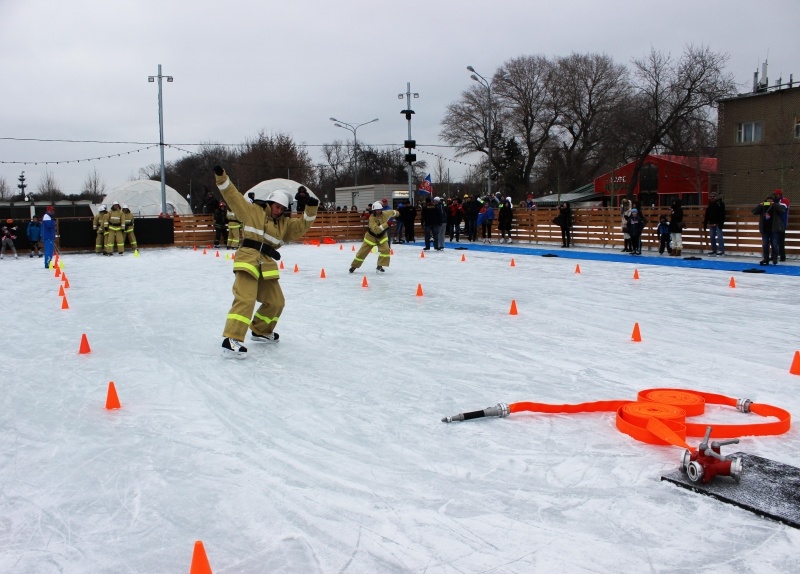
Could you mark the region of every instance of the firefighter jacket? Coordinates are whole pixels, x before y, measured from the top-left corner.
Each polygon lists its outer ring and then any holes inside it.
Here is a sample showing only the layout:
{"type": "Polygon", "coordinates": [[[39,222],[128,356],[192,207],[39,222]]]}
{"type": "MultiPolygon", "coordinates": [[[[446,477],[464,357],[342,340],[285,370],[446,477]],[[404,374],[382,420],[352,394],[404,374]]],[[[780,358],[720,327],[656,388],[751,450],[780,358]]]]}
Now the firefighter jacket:
{"type": "Polygon", "coordinates": [[[134,214],[130,210],[126,213],[123,209],[123,226],[126,231],[133,231],[134,225],[134,214]]]}
{"type": "Polygon", "coordinates": [[[104,227],[108,230],[116,232],[117,231],[122,231],[124,223],[124,214],[121,209],[113,210],[108,212],[105,222],[104,227]]]}
{"type": "Polygon", "coordinates": [[[97,213],[93,219],[93,230],[98,231],[103,231],[107,227],[106,220],[108,215],[107,211],[102,211],[97,213]]]}
{"type": "Polygon", "coordinates": [[[228,229],[232,229],[241,228],[241,223],[236,215],[232,210],[228,210],[226,215],[228,222],[228,229]]]}
{"type": "Polygon", "coordinates": [[[297,218],[281,217],[273,219],[270,212],[256,204],[251,204],[238,190],[225,173],[215,176],[217,185],[226,202],[233,210],[242,226],[244,240],[236,252],[233,272],[246,271],[257,279],[278,279],[279,273],[275,259],[280,259],[280,254],[275,251],[286,242],[299,239],[310,229],[317,215],[318,206],[307,205],[302,216],[297,218]],[[250,246],[258,244],[262,248],[250,246]]]}
{"type": "Polygon", "coordinates": [[[377,216],[373,214],[369,216],[368,228],[364,238],[364,241],[372,245],[375,245],[381,242],[386,236],[386,230],[390,227],[389,219],[400,216],[400,212],[395,210],[384,210],[377,216]]]}

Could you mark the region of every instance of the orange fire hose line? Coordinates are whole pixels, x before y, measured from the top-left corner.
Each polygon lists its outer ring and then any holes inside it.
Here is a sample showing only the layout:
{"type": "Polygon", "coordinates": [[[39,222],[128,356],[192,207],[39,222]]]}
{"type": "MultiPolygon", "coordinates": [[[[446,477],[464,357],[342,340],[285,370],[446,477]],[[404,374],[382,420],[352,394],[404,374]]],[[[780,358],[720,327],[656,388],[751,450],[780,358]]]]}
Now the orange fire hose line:
{"type": "MultiPolygon", "coordinates": [[[[737,399],[718,394],[679,389],[664,389],[660,388],[640,391],[636,402],[617,400],[557,405],[532,402],[517,402],[509,405],[509,413],[526,411],[548,413],[616,412],[616,426],[622,432],[642,442],[659,445],[672,445],[692,449],[686,442],[686,436],[704,436],[708,424],[700,422],[686,422],[686,417],[698,416],[704,413],[706,404],[715,404],[737,408],[739,404],[737,399]]],[[[763,436],[783,434],[789,430],[792,418],[788,411],[768,404],[748,403],[750,412],[763,417],[775,417],[777,421],[758,423],[713,425],[715,438],[734,438],[744,436],[763,436]]]]}

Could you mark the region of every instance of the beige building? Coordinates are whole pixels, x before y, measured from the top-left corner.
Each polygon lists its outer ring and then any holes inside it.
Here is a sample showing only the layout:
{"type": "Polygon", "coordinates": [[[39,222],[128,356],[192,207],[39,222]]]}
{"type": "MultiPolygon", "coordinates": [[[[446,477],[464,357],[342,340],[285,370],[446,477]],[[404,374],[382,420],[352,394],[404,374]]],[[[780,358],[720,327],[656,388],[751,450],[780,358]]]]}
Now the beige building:
{"type": "Polygon", "coordinates": [[[718,140],[718,174],[715,187],[723,193],[726,204],[755,204],[777,188],[781,188],[794,206],[800,204],[800,88],[797,83],[791,82],[769,88],[755,81],[754,92],[719,101],[718,140]]]}

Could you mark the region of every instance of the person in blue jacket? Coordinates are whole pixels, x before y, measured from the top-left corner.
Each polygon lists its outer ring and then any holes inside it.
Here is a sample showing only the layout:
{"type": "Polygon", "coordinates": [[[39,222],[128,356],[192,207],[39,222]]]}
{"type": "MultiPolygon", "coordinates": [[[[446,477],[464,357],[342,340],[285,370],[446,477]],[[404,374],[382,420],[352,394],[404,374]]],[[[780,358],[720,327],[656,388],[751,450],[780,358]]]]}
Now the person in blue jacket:
{"type": "Polygon", "coordinates": [[[492,224],[494,220],[494,210],[491,205],[489,197],[488,197],[479,211],[477,223],[481,228],[483,243],[491,243],[491,238],[492,224]]]}
{"type": "Polygon", "coordinates": [[[52,259],[55,247],[56,231],[56,222],[54,218],[54,206],[47,206],[45,214],[42,219],[42,239],[44,246],[44,264],[45,268],[49,268],[50,262],[52,259]]]}
{"type": "Polygon", "coordinates": [[[26,230],[26,234],[30,244],[31,252],[29,256],[31,259],[35,256],[42,257],[40,242],[41,238],[41,224],[38,219],[38,217],[34,215],[28,225],[26,230]]]}

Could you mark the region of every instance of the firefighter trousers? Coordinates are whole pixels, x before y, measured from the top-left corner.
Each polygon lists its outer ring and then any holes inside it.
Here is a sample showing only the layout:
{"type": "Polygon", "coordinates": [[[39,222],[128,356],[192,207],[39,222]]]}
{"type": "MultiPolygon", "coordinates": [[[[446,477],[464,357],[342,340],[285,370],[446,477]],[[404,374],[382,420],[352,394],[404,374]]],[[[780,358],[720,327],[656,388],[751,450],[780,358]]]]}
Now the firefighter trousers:
{"type": "Polygon", "coordinates": [[[106,236],[106,253],[112,254],[114,249],[114,244],[116,243],[119,253],[123,253],[124,249],[124,234],[122,230],[114,230],[109,228],[108,232],[106,236]]]}
{"type": "Polygon", "coordinates": [[[232,338],[244,342],[248,327],[255,333],[261,335],[266,335],[273,332],[285,305],[285,299],[277,278],[269,279],[257,279],[250,273],[246,271],[236,271],[232,290],[234,299],[226,320],[223,336],[232,338]],[[256,302],[261,303],[253,316],[253,312],[256,302]]]}
{"type": "Polygon", "coordinates": [[[365,237],[361,247],[356,254],[354,259],[351,263],[351,267],[356,269],[361,266],[373,247],[377,247],[379,253],[378,258],[377,266],[382,267],[388,267],[390,262],[390,249],[388,241],[388,237],[385,233],[379,240],[371,235],[365,237]]]}

